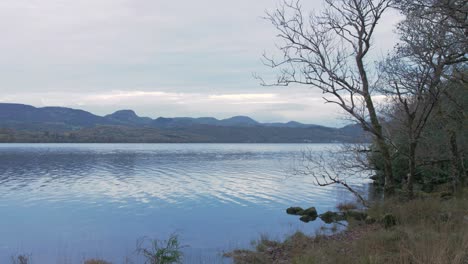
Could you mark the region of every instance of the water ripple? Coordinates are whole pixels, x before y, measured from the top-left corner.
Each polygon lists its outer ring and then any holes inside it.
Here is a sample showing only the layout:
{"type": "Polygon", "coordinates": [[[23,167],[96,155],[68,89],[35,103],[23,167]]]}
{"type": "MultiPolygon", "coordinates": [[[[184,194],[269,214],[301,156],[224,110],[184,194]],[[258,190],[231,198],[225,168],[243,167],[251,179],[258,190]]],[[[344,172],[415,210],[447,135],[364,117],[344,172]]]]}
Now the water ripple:
{"type": "MultiPolygon", "coordinates": [[[[309,177],[291,177],[289,172],[294,160],[305,147],[321,152],[327,145],[261,144],[65,144],[60,145],[52,144],[0,144],[0,196],[2,212],[10,213],[10,218],[0,219],[0,226],[12,226],[11,230],[0,230],[4,234],[11,234],[10,242],[21,238],[18,233],[26,233],[23,229],[38,233],[38,238],[62,229],[69,236],[82,237],[83,230],[90,234],[99,234],[108,229],[111,234],[102,234],[104,240],[118,232],[134,239],[137,234],[148,235],[156,229],[163,233],[170,229],[183,229],[188,237],[192,237],[192,242],[214,247],[225,239],[222,235],[229,231],[233,222],[242,226],[236,227],[239,234],[231,234],[232,238],[250,241],[253,228],[257,233],[259,227],[268,226],[277,231],[278,222],[286,223],[288,230],[293,226],[283,212],[286,207],[292,205],[317,205],[323,208],[333,207],[336,201],[350,198],[337,193],[336,187],[318,188],[309,177]],[[39,231],[48,229],[45,225],[32,230],[27,229],[41,224],[53,226],[53,232],[44,234],[39,231]],[[215,212],[221,219],[210,220],[206,215],[215,212]],[[268,224],[264,220],[265,214],[277,221],[268,224]],[[35,219],[22,226],[24,219],[35,219]],[[197,230],[205,230],[202,236],[197,230]],[[201,243],[199,236],[205,239],[201,243]]],[[[6,235],[0,241],[5,244],[6,235]]],[[[83,241],[85,248],[89,243],[83,241]]]]}

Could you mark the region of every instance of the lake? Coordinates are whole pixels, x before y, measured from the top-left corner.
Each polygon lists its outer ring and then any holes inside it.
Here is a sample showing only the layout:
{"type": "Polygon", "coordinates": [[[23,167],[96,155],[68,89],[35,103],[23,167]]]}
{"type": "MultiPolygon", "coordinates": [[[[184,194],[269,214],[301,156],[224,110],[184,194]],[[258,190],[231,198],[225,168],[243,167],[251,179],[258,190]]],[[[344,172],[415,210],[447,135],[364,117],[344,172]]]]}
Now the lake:
{"type": "MultiPolygon", "coordinates": [[[[252,241],[264,234],[271,238],[282,239],[298,230],[312,235],[324,224],[319,220],[305,224],[299,221],[298,217],[287,215],[284,210],[290,206],[315,206],[320,213],[332,209],[340,202],[355,200],[350,194],[337,186],[317,187],[311,177],[292,176],[293,164],[303,150],[322,151],[336,146],[332,144],[0,144],[0,263],[10,263],[11,256],[26,253],[32,256],[33,263],[81,263],[82,259],[99,257],[115,263],[123,263],[126,257],[138,261],[135,251],[137,241],[142,238],[166,239],[173,233],[177,234],[184,247],[185,263],[230,263],[228,259],[222,259],[222,253],[238,247],[249,248],[252,241]]],[[[364,191],[367,187],[365,182],[357,182],[353,184],[364,191]]]]}

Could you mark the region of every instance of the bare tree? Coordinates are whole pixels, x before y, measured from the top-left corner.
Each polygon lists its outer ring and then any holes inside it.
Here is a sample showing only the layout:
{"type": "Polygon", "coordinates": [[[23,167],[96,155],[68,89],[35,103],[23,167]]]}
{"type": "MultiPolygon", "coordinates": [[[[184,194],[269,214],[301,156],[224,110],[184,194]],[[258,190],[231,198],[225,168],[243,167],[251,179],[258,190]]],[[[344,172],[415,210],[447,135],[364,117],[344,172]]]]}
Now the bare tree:
{"type": "Polygon", "coordinates": [[[405,13],[410,13],[414,16],[433,24],[434,27],[439,27],[438,21],[430,19],[433,15],[442,16],[445,22],[445,26],[450,31],[452,31],[457,34],[463,34],[468,37],[468,2],[465,0],[395,0],[396,6],[405,13]]]}
{"type": "Polygon", "coordinates": [[[382,65],[382,71],[385,77],[381,87],[382,91],[392,99],[396,114],[392,117],[403,124],[402,128],[407,135],[408,149],[407,153],[409,169],[406,186],[409,196],[413,197],[413,185],[416,172],[416,153],[419,141],[432,113],[443,96],[447,95],[446,88],[451,87],[443,83],[456,78],[463,81],[464,78],[458,78],[466,68],[468,44],[465,34],[466,16],[464,21],[459,20],[460,16],[446,11],[455,8],[461,11],[460,1],[442,0],[420,0],[418,1],[397,1],[396,7],[405,15],[405,19],[399,23],[397,30],[400,36],[401,41],[397,46],[394,53],[382,65]]]}
{"type": "Polygon", "coordinates": [[[391,147],[387,141],[376,108],[373,96],[377,80],[373,68],[368,65],[369,52],[372,46],[372,38],[378,23],[384,13],[390,6],[392,0],[325,0],[327,7],[321,15],[305,15],[299,1],[293,2],[284,2],[279,9],[267,14],[267,19],[271,22],[278,32],[278,36],[281,41],[279,49],[282,53],[282,57],[278,59],[265,56],[265,63],[271,67],[281,69],[275,85],[282,85],[287,86],[291,84],[304,85],[321,90],[326,103],[336,104],[357,121],[364,129],[372,134],[384,161],[384,190],[387,195],[394,193],[394,182],[392,170],[391,147]]]}
{"type": "Polygon", "coordinates": [[[407,156],[409,170],[406,180],[406,187],[409,197],[413,197],[413,186],[416,173],[416,153],[419,141],[433,111],[442,94],[441,86],[436,84],[433,78],[432,70],[430,66],[423,64],[414,65],[409,62],[396,57],[388,59],[383,65],[384,79],[388,84],[383,86],[383,92],[387,94],[392,106],[392,120],[401,124],[399,127],[401,131],[407,135],[408,151],[399,151],[407,156]]]}
{"type": "Polygon", "coordinates": [[[368,207],[369,203],[360,192],[353,188],[351,181],[358,178],[367,179],[372,175],[373,171],[368,161],[368,148],[367,144],[343,144],[338,148],[334,148],[319,152],[310,150],[303,151],[300,159],[298,160],[299,164],[295,164],[293,171],[295,175],[312,176],[316,185],[321,186],[339,185],[351,192],[363,206],[368,207]]]}
{"type": "Polygon", "coordinates": [[[467,141],[468,121],[466,109],[468,106],[468,83],[452,81],[445,83],[444,95],[438,105],[437,110],[432,119],[433,123],[442,130],[445,135],[441,143],[447,146],[450,154],[449,156],[449,160],[451,168],[450,173],[452,180],[452,189],[456,194],[461,195],[468,177],[466,165],[463,163],[466,158],[467,141]]]}
{"type": "Polygon", "coordinates": [[[413,62],[427,65],[433,67],[433,82],[457,78],[457,80],[466,82],[468,42],[468,2],[464,0],[396,0],[394,6],[406,17],[398,26],[397,30],[400,35],[401,45],[397,46],[398,53],[402,56],[410,57],[413,62]]]}

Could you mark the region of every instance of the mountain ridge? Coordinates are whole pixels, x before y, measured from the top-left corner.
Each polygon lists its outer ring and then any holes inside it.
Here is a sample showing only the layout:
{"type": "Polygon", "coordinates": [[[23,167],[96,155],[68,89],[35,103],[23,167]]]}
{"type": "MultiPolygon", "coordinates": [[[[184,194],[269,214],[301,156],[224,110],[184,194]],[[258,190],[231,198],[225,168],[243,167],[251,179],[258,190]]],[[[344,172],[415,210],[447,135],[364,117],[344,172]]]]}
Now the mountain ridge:
{"type": "MultiPolygon", "coordinates": [[[[155,127],[159,125],[166,126],[179,126],[196,124],[222,126],[263,126],[286,127],[316,127],[320,125],[306,124],[295,121],[291,121],[284,123],[281,122],[267,123],[258,122],[250,117],[241,115],[223,119],[219,119],[212,117],[201,117],[197,118],[191,117],[159,117],[154,119],[147,117],[140,117],[132,110],[128,109],[118,110],[113,113],[104,116],[100,116],[84,110],[64,107],[46,106],[48,107],[36,107],[24,104],[4,103],[0,103],[0,117],[4,122],[13,117],[17,121],[30,121],[53,122],[75,122],[79,121],[79,124],[83,124],[90,123],[83,120],[76,120],[80,115],[84,118],[90,119],[94,121],[99,125],[124,125],[130,123],[151,125],[155,127]],[[23,109],[27,109],[29,113],[21,115],[17,113],[6,115],[4,113],[12,110],[19,111],[23,109]],[[68,119],[64,117],[53,120],[46,120],[47,117],[52,118],[58,114],[67,115],[68,119]],[[28,119],[20,120],[17,119],[28,116],[28,119]],[[33,118],[39,118],[35,120],[30,120],[33,118]]],[[[0,125],[3,123],[0,120],[0,125]]]]}
{"type": "Polygon", "coordinates": [[[283,123],[261,123],[247,116],[236,116],[220,120],[213,117],[204,117],[196,118],[188,117],[158,118],[140,117],[132,110],[126,109],[116,111],[110,115],[99,116],[83,110],[63,107],[42,107],[38,108],[30,105],[0,103],[0,142],[141,142],[212,142],[247,143],[260,142],[264,143],[343,142],[353,142],[364,133],[361,128],[354,125],[349,125],[342,128],[334,128],[311,124],[305,124],[294,121],[283,123]]]}

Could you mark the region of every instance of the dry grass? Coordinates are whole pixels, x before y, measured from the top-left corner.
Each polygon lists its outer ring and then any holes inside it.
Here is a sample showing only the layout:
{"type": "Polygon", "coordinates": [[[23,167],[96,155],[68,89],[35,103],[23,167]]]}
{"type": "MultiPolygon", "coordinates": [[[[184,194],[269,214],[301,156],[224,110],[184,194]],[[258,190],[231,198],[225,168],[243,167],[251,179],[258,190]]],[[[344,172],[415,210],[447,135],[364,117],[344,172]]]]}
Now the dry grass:
{"type": "Polygon", "coordinates": [[[338,210],[342,212],[354,210],[358,209],[358,205],[357,207],[356,203],[348,202],[342,202],[344,203],[339,203],[336,207],[338,210]]]}
{"type": "Polygon", "coordinates": [[[317,236],[313,238],[297,233],[282,243],[271,241],[259,241],[256,251],[236,251],[229,254],[237,263],[294,263],[298,264],[319,263],[362,263],[371,264],[375,263],[440,264],[459,264],[468,263],[468,201],[466,197],[461,199],[442,200],[438,197],[428,197],[405,202],[395,200],[376,205],[368,210],[369,216],[379,220],[386,214],[392,214],[396,219],[397,225],[386,229],[378,221],[374,224],[366,224],[362,222],[354,222],[349,229],[343,233],[330,236],[317,236]]]}

